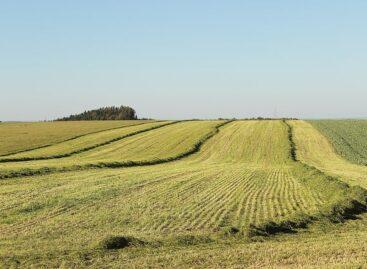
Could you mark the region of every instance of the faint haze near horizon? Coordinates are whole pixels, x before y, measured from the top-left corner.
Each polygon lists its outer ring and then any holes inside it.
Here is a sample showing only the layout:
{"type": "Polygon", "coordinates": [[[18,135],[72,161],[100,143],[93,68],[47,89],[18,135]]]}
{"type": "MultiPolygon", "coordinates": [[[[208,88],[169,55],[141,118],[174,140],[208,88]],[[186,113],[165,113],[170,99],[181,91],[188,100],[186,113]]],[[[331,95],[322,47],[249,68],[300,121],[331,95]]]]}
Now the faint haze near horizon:
{"type": "Polygon", "coordinates": [[[367,56],[367,1],[284,1],[261,0],[257,1],[167,1],[111,1],[45,1],[6,1],[0,1],[0,121],[35,120],[48,120],[104,106],[127,105],[134,107],[140,117],[148,117],[160,119],[272,117],[327,118],[367,118],[367,78],[366,74],[367,56]]]}

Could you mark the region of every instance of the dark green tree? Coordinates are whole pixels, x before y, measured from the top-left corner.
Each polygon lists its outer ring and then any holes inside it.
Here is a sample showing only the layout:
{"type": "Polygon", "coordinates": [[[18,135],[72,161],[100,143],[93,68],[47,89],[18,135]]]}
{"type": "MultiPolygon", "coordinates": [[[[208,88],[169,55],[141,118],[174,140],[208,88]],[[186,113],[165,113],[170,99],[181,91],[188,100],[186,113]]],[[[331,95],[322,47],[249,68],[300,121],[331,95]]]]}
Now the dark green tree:
{"type": "Polygon", "coordinates": [[[132,108],[127,106],[123,106],[117,107],[112,106],[110,107],[104,107],[97,109],[93,110],[85,111],[82,113],[68,116],[63,118],[57,119],[59,121],[67,121],[90,120],[133,120],[137,119],[136,111],[132,108]]]}

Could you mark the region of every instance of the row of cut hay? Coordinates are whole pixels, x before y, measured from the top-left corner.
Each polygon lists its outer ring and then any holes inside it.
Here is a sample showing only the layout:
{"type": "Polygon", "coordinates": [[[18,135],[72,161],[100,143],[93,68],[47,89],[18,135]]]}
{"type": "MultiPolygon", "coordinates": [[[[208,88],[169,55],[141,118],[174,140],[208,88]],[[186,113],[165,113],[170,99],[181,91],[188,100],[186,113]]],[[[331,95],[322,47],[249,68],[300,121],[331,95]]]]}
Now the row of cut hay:
{"type": "MultiPolygon", "coordinates": [[[[88,151],[92,150],[96,148],[104,146],[123,139],[140,134],[146,132],[166,126],[174,124],[181,122],[182,121],[175,121],[173,122],[169,122],[165,124],[153,126],[149,128],[140,130],[118,137],[99,143],[94,145],[76,150],[68,153],[48,156],[40,157],[34,157],[12,158],[8,158],[0,159],[0,163],[13,162],[17,162],[34,161],[39,160],[56,159],[68,157],[88,151]]],[[[132,126],[128,126],[126,127],[130,127],[132,126]]]]}
{"type": "MultiPolygon", "coordinates": [[[[214,130],[208,133],[196,142],[187,150],[174,156],[169,157],[165,158],[142,161],[135,161],[113,162],[100,162],[93,164],[75,165],[68,167],[63,167],[59,168],[53,167],[46,167],[38,169],[31,169],[29,168],[16,171],[5,171],[0,174],[0,179],[4,179],[37,175],[42,175],[54,172],[62,172],[98,168],[123,168],[127,167],[140,166],[155,165],[173,161],[179,160],[193,154],[198,152],[203,144],[209,139],[219,132],[219,128],[231,122],[231,121],[226,121],[219,124],[214,127],[214,130]]],[[[175,121],[163,125],[155,126],[151,128],[135,132],[118,139],[119,140],[135,135],[155,129],[165,126],[175,124],[181,121],[175,121]]],[[[103,143],[105,145],[117,141],[117,138],[112,141],[108,141],[103,143]]],[[[97,146],[95,146],[92,148],[96,148],[97,146]]],[[[101,144],[98,147],[103,145],[101,144]]]]}
{"type": "Polygon", "coordinates": [[[317,221],[345,222],[345,220],[352,219],[357,215],[367,211],[367,190],[358,186],[350,186],[336,178],[327,175],[316,168],[298,161],[297,160],[295,144],[293,141],[293,134],[292,127],[285,120],[284,122],[289,128],[290,153],[290,158],[299,164],[299,173],[298,177],[303,178],[303,183],[310,188],[317,190],[325,194],[327,198],[327,202],[320,208],[318,213],[312,215],[300,214],[286,220],[277,222],[270,220],[258,225],[251,225],[243,231],[250,237],[257,236],[266,236],[284,232],[293,232],[299,228],[305,228],[310,224],[317,221]]]}

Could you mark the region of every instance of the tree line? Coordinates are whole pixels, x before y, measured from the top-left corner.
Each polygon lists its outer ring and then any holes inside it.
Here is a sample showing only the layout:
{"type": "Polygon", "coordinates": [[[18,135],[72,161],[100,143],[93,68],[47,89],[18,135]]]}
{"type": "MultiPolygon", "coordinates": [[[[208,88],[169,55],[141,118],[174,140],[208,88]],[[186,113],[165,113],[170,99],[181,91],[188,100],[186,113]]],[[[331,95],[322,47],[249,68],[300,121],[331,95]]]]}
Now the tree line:
{"type": "Polygon", "coordinates": [[[136,120],[137,116],[136,111],[132,108],[128,106],[121,106],[119,107],[112,106],[108,107],[104,107],[97,109],[85,111],[83,113],[71,115],[70,116],[57,119],[57,121],[67,121],[90,120],[136,120]]]}

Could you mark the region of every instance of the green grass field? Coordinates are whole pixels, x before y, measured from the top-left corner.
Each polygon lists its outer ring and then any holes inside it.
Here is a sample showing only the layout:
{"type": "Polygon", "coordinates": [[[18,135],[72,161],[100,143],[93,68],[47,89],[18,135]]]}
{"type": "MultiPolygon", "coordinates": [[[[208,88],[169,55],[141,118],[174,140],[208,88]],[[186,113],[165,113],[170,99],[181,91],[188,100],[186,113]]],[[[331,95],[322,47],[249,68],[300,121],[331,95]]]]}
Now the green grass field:
{"type": "Polygon", "coordinates": [[[0,166],[0,225],[0,267],[117,268],[226,268],[295,267],[318,268],[367,266],[367,247],[366,180],[366,167],[352,163],[337,154],[334,140],[329,140],[307,121],[208,121],[152,122],[100,132],[64,142],[53,142],[51,146],[3,157],[0,166]]]}
{"type": "Polygon", "coordinates": [[[312,124],[332,142],[338,154],[350,161],[356,163],[356,164],[367,165],[367,141],[366,137],[367,131],[367,120],[320,120],[318,121],[311,121],[312,124]]]}

